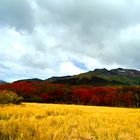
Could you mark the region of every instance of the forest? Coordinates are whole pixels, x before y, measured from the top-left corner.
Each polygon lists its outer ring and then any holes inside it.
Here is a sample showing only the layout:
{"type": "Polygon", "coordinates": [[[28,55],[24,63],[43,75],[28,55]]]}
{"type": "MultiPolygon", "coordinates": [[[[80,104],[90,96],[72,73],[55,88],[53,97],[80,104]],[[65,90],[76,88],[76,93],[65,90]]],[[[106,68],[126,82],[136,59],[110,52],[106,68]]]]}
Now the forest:
{"type": "Polygon", "coordinates": [[[17,82],[2,84],[0,86],[0,90],[6,90],[14,92],[18,95],[22,97],[23,97],[23,102],[30,102],[49,103],[72,104],[88,105],[99,106],[103,106],[124,107],[140,107],[140,86],[99,86],[79,85],[60,84],[48,83],[50,82],[32,81],[19,81],[21,82],[17,82]]]}

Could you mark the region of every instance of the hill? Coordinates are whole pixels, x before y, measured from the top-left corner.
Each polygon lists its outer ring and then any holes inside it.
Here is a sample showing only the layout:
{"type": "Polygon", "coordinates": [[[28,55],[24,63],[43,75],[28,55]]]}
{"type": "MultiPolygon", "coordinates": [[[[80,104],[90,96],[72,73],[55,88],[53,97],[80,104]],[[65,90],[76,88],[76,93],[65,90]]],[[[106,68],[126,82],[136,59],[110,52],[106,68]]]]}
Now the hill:
{"type": "Polygon", "coordinates": [[[120,68],[109,70],[108,70],[104,68],[102,69],[96,69],[92,71],[87,72],[76,75],[70,76],[61,76],[59,77],[55,76],[44,80],[35,78],[31,79],[24,79],[16,81],[13,82],[17,82],[28,81],[37,82],[45,82],[61,84],[78,85],[83,85],[100,86],[118,86],[125,85],[132,86],[136,86],[140,85],[140,71],[132,69],[126,69],[120,68]]]}
{"type": "Polygon", "coordinates": [[[110,70],[110,71],[104,68],[105,69],[95,69],[94,71],[90,71],[85,73],[82,73],[78,75],[71,76],[59,77],[54,77],[44,80],[53,83],[69,84],[72,85],[89,85],[102,86],[106,86],[111,85],[109,86],[116,85],[140,85],[140,71],[131,69],[121,69],[123,68],[114,69],[110,70]]]}
{"type": "Polygon", "coordinates": [[[0,80],[0,84],[6,84],[6,82],[2,80],[0,80]]]}

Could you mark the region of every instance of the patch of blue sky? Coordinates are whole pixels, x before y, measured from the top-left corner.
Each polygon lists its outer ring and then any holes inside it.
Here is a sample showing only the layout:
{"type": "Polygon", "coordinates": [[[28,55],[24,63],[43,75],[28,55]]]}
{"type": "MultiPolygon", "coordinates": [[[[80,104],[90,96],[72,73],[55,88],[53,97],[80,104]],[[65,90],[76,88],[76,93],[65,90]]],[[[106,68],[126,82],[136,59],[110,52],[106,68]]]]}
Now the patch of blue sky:
{"type": "Polygon", "coordinates": [[[89,69],[85,66],[85,64],[76,60],[71,60],[74,65],[79,68],[86,71],[89,69]]]}

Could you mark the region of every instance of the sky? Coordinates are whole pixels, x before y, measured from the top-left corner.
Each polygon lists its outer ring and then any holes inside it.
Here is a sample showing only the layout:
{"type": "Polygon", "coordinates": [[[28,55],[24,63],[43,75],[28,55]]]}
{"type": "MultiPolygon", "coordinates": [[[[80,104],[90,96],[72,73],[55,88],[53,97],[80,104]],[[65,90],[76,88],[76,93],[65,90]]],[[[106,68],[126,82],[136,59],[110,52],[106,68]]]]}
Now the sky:
{"type": "Polygon", "coordinates": [[[20,79],[37,78],[46,79],[53,76],[73,75],[93,70],[96,68],[103,68],[112,69],[120,67],[125,68],[140,69],[140,15],[140,0],[0,0],[0,80],[4,80],[10,82],[20,79]]]}

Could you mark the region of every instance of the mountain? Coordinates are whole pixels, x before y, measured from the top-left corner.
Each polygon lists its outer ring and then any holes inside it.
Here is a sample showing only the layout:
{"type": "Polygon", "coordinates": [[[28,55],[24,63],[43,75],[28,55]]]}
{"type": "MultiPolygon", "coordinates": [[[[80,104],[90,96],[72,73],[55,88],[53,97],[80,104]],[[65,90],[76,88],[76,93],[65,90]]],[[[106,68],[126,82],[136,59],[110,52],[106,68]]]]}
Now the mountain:
{"type": "MultiPolygon", "coordinates": [[[[12,82],[14,83],[23,82],[46,82],[62,84],[77,85],[84,85],[101,86],[111,86],[128,85],[140,85],[140,71],[132,69],[126,69],[120,68],[109,70],[108,70],[104,68],[102,69],[96,69],[92,71],[87,72],[79,74],[80,75],[68,76],[52,77],[44,80],[36,78],[30,79],[23,79],[16,81],[12,82]]],[[[0,84],[4,84],[7,82],[0,80],[0,84]]]]}
{"type": "Polygon", "coordinates": [[[0,84],[5,84],[8,83],[2,80],[0,80],[0,84]]]}
{"type": "Polygon", "coordinates": [[[51,82],[60,81],[58,80],[63,80],[67,79],[72,78],[72,76],[68,76],[56,77],[55,76],[47,79],[46,80],[46,81],[51,82]]]}
{"type": "Polygon", "coordinates": [[[25,82],[41,82],[45,81],[37,78],[33,78],[31,79],[23,79],[15,81],[12,83],[25,82]]]}
{"type": "Polygon", "coordinates": [[[140,85],[140,71],[132,69],[126,69],[120,68],[109,70],[105,69],[95,69],[94,71],[90,71],[85,73],[80,73],[82,74],[72,76],[54,77],[44,80],[53,83],[58,83],[74,85],[92,85],[99,86],[116,85],[140,85]]]}

